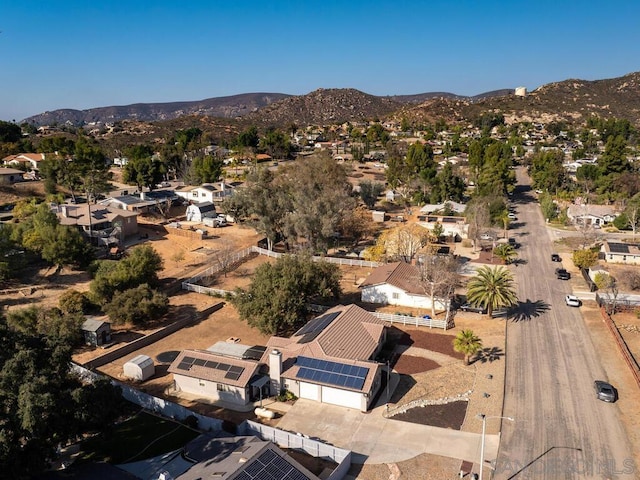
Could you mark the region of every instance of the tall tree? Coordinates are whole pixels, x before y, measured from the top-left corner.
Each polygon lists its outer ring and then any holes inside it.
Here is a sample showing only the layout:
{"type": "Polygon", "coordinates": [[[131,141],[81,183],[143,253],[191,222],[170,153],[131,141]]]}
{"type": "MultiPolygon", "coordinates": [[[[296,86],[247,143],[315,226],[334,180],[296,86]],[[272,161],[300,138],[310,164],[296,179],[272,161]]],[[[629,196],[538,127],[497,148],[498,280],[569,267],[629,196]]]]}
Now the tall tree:
{"type": "Polygon", "coordinates": [[[456,257],[449,255],[426,255],[419,258],[417,264],[419,275],[419,282],[425,292],[430,296],[432,317],[435,317],[435,304],[438,299],[446,306],[448,312],[451,299],[460,281],[459,271],[460,263],[456,257]]]}
{"type": "Polygon", "coordinates": [[[471,304],[486,307],[489,317],[496,308],[514,306],[517,302],[517,297],[512,273],[504,267],[499,267],[491,268],[487,266],[483,266],[477,270],[476,275],[469,281],[467,291],[467,299],[471,304]]]}
{"type": "Polygon", "coordinates": [[[314,299],[337,299],[341,293],[339,280],[340,276],[337,266],[324,262],[313,262],[309,256],[285,255],[272,264],[268,263],[262,264],[256,271],[249,289],[238,289],[236,294],[231,300],[238,310],[240,317],[266,334],[279,335],[292,333],[306,321],[308,313],[308,304],[314,299]]]}

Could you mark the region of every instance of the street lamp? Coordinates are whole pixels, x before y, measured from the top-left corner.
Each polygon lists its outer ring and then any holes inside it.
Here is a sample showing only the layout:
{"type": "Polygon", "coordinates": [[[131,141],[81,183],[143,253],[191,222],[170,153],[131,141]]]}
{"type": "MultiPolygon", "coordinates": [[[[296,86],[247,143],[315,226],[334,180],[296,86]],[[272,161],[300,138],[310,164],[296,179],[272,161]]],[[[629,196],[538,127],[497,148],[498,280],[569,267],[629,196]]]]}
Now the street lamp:
{"type": "Polygon", "coordinates": [[[479,480],[483,480],[484,456],[485,439],[486,423],[487,419],[491,419],[496,418],[505,419],[514,422],[514,418],[510,417],[502,416],[487,416],[483,414],[478,414],[477,417],[482,420],[482,427],[481,448],[480,459],[479,480]]]}

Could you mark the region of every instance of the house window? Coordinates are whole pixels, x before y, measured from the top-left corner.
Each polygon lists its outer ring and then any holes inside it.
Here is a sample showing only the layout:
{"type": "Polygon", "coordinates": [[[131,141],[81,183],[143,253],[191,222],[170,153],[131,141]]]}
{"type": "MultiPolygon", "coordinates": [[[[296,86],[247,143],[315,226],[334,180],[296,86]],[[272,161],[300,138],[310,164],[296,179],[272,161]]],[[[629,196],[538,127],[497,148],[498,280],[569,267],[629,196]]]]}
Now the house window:
{"type": "Polygon", "coordinates": [[[197,191],[193,191],[192,194],[193,197],[198,197],[198,193],[197,191]]]}
{"type": "Polygon", "coordinates": [[[205,384],[204,380],[200,379],[199,382],[199,386],[204,387],[205,387],[205,384]]]}
{"type": "Polygon", "coordinates": [[[392,299],[396,300],[400,298],[400,294],[397,292],[393,292],[392,295],[392,299]]]}
{"type": "Polygon", "coordinates": [[[222,384],[217,384],[217,391],[225,391],[225,386],[222,384]]]}

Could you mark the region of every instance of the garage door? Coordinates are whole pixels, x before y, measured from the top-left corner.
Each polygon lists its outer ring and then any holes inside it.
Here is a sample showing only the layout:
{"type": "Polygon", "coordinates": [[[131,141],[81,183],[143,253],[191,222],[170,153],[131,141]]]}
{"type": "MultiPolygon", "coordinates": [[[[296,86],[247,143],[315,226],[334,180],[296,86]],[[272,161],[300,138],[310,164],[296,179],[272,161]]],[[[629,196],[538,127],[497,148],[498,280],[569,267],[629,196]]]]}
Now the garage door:
{"type": "Polygon", "coordinates": [[[360,410],[361,408],[361,402],[362,394],[358,392],[354,392],[342,390],[330,387],[322,386],[322,402],[325,403],[352,408],[360,410]]]}
{"type": "Polygon", "coordinates": [[[320,401],[320,386],[313,384],[301,382],[300,385],[300,398],[313,400],[320,401]]]}

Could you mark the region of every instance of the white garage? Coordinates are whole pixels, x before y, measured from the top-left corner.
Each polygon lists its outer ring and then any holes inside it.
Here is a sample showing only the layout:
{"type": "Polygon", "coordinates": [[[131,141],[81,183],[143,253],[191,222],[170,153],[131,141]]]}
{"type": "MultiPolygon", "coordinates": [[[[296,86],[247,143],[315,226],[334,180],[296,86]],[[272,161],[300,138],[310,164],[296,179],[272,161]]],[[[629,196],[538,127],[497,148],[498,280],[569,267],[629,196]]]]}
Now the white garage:
{"type": "Polygon", "coordinates": [[[316,401],[320,401],[321,387],[318,385],[304,382],[300,382],[300,398],[313,400],[316,401]]]}
{"type": "Polygon", "coordinates": [[[361,410],[363,397],[362,393],[338,389],[326,386],[322,386],[322,402],[345,407],[361,410]]]}

